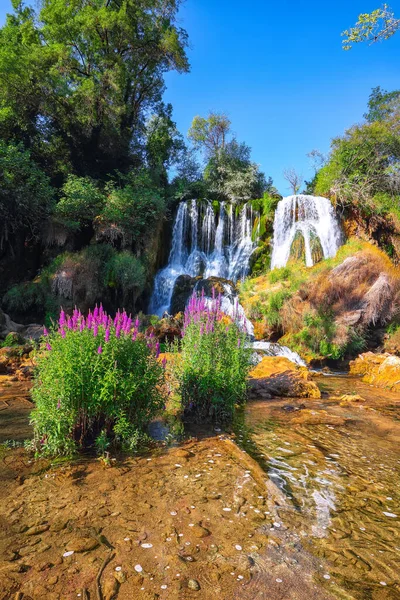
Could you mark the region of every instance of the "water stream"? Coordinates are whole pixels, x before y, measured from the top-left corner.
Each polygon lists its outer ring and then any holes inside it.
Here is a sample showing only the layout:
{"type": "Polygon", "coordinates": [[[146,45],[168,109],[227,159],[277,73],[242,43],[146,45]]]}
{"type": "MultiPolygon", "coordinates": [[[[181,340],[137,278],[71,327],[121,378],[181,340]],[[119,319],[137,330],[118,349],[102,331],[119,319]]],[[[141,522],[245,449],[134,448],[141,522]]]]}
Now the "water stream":
{"type": "Polygon", "coordinates": [[[312,249],[314,240],[318,242],[321,246],[324,258],[329,258],[335,255],[342,241],[341,230],[331,202],[326,198],[307,195],[295,195],[284,198],[279,202],[275,213],[274,224],[273,250],[271,260],[271,269],[285,266],[289,259],[293,243],[298,235],[304,240],[304,246],[306,265],[311,267],[314,263],[312,249]]]}
{"type": "Polygon", "coordinates": [[[221,202],[217,214],[211,202],[191,200],[179,204],[173,228],[171,249],[167,266],[160,270],[155,277],[153,293],[150,301],[149,312],[161,316],[164,312],[169,310],[175,282],[180,275],[188,275],[194,277],[201,275],[205,278],[218,277],[236,282],[246,276],[249,266],[249,259],[258,242],[258,235],[256,221],[259,216],[247,202],[237,214],[234,206],[221,202]]]}

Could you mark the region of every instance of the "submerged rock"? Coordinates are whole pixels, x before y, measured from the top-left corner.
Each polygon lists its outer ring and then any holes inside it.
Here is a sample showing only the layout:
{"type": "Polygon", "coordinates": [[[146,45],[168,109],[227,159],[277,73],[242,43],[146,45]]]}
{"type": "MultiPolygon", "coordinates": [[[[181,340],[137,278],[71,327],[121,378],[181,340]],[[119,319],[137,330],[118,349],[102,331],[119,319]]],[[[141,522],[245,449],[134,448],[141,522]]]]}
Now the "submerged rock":
{"type": "Polygon", "coordinates": [[[286,358],[282,357],[264,357],[260,363],[250,372],[250,378],[248,384],[249,394],[251,398],[271,398],[275,396],[282,397],[321,398],[321,393],[316,383],[311,380],[311,376],[307,368],[298,366],[286,358]]]}
{"type": "Polygon", "coordinates": [[[360,355],[356,360],[350,362],[350,374],[362,376],[364,382],[394,391],[400,391],[400,357],[386,353],[380,354],[376,354],[368,352],[360,355]]]}

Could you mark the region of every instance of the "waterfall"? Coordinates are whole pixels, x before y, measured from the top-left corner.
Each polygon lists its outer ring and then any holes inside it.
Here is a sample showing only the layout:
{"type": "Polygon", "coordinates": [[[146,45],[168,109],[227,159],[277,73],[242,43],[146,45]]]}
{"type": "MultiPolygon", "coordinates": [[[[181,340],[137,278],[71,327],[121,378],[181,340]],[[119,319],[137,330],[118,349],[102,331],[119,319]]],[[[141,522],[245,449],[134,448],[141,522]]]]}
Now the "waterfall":
{"type": "Polygon", "coordinates": [[[154,288],[149,307],[149,313],[161,315],[169,309],[176,279],[183,274],[193,277],[201,275],[206,279],[212,276],[229,279],[235,282],[245,277],[248,271],[250,257],[258,242],[258,235],[252,235],[255,222],[259,215],[254,213],[250,204],[245,204],[236,218],[234,206],[227,207],[223,201],[219,206],[219,213],[216,214],[211,203],[192,200],[179,204],[173,228],[171,249],[167,266],[160,270],[155,277],[154,288]]]}
{"type": "Polygon", "coordinates": [[[285,266],[289,259],[293,242],[298,235],[304,242],[306,265],[311,267],[314,263],[312,253],[313,244],[320,242],[324,258],[334,257],[341,243],[341,231],[331,202],[326,198],[307,195],[296,195],[284,198],[279,202],[275,213],[274,226],[273,247],[271,261],[271,269],[285,266]]]}

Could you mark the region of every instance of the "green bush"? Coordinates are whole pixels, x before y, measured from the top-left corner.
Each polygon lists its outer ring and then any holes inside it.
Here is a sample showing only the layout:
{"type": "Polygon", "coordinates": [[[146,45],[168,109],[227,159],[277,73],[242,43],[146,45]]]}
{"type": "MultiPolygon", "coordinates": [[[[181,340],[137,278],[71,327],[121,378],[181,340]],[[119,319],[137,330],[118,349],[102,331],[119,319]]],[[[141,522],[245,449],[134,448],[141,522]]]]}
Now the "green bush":
{"type": "Polygon", "coordinates": [[[78,230],[84,225],[90,224],[95,217],[99,214],[105,201],[105,196],[98,188],[95,182],[90,177],[80,177],[73,175],[69,175],[61,191],[62,195],[54,210],[54,217],[59,220],[67,228],[73,230],[78,230]]]}
{"type": "Polygon", "coordinates": [[[290,268],[288,267],[282,267],[280,268],[276,268],[271,271],[269,275],[269,280],[271,284],[276,283],[280,281],[285,281],[291,278],[292,273],[290,268]]]}
{"type": "Polygon", "coordinates": [[[105,449],[111,441],[126,447],[135,446],[139,434],[145,426],[163,407],[165,400],[163,391],[164,369],[157,359],[158,345],[138,333],[138,321],[132,329],[131,319],[124,313],[118,313],[114,321],[104,313],[102,308],[96,309],[85,318],[76,309],[71,317],[66,318],[62,310],[58,330],[54,330],[43,339],[37,359],[37,365],[32,395],[36,406],[32,414],[36,444],[40,452],[49,455],[69,455],[79,448],[84,448],[95,444],[98,449],[105,449]]]}
{"type": "Polygon", "coordinates": [[[246,396],[246,381],[250,365],[250,349],[246,347],[246,334],[234,323],[220,312],[218,300],[214,300],[212,306],[207,306],[205,299],[193,296],[185,313],[184,331],[180,349],[180,354],[176,356],[176,364],[175,369],[181,395],[182,405],[186,412],[194,414],[197,418],[223,420],[231,418],[235,405],[244,401],[246,396]]]}

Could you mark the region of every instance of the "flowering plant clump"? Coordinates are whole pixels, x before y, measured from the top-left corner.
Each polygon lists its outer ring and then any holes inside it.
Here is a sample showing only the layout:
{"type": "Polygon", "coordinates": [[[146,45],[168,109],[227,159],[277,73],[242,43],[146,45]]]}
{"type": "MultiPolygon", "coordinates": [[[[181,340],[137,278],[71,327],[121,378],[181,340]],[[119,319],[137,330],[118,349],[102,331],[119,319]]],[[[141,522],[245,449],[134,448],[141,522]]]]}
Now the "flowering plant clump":
{"type": "Polygon", "coordinates": [[[231,319],[221,311],[221,298],[214,294],[212,299],[194,294],[191,298],[186,309],[180,347],[181,352],[176,363],[176,370],[183,406],[186,412],[193,412],[200,418],[210,418],[218,420],[228,419],[232,416],[235,404],[243,402],[246,396],[246,381],[250,366],[250,351],[246,344],[245,325],[237,324],[235,313],[231,319]]]}
{"type": "Polygon", "coordinates": [[[104,446],[111,442],[118,442],[126,446],[132,445],[144,427],[164,405],[164,367],[158,360],[159,345],[153,337],[147,337],[139,332],[139,320],[134,321],[124,312],[118,311],[113,320],[101,307],[97,307],[85,317],[78,310],[74,310],[72,316],[67,316],[62,309],[58,324],[51,332],[45,330],[38,356],[32,396],[36,406],[32,414],[36,444],[42,452],[51,455],[70,454],[78,448],[88,447],[97,441],[96,446],[104,446]]]}

